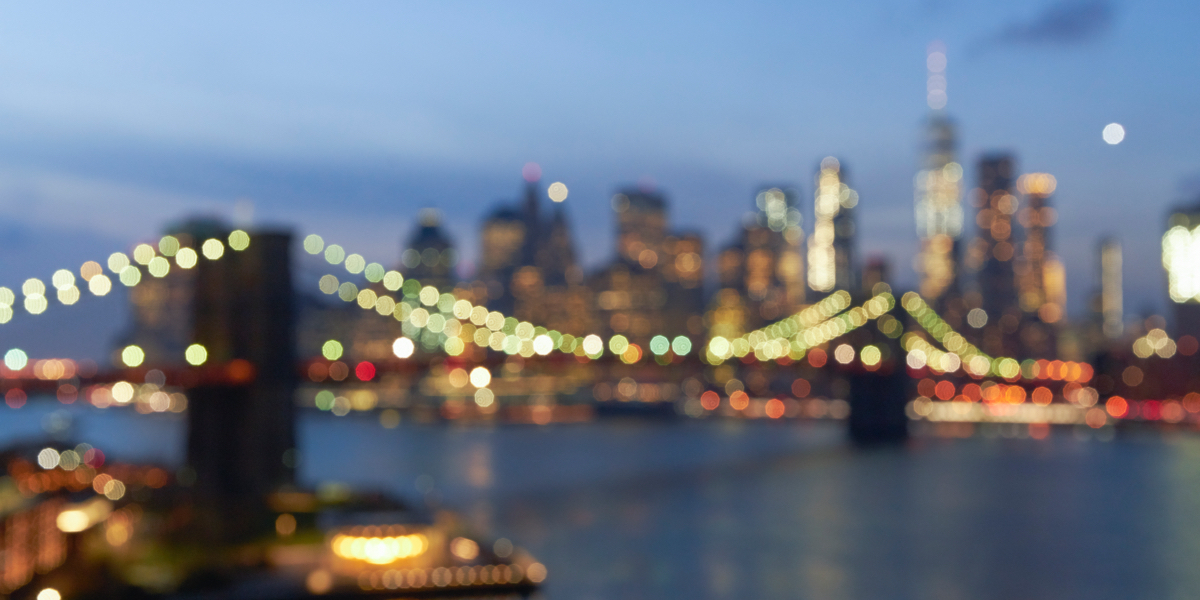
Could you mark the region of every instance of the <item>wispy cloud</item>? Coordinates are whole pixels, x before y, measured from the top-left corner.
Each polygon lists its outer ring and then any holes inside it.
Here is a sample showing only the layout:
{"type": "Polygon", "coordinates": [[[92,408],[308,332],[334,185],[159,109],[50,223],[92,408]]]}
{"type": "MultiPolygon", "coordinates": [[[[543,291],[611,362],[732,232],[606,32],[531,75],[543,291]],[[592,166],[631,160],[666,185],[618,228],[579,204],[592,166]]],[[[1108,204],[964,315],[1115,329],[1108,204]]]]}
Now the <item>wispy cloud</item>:
{"type": "Polygon", "coordinates": [[[978,43],[977,50],[1006,46],[1069,46],[1093,41],[1102,38],[1111,30],[1115,20],[1115,9],[1111,0],[1060,0],[1047,5],[1031,18],[1012,21],[978,43]]]}

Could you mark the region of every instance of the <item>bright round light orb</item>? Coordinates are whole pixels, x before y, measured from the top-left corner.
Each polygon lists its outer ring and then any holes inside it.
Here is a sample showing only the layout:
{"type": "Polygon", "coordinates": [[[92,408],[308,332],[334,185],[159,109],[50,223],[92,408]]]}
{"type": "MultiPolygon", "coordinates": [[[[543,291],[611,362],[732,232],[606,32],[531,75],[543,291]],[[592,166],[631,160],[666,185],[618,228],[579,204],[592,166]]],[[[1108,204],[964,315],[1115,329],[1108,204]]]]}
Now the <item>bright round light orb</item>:
{"type": "Polygon", "coordinates": [[[402,337],[394,341],[392,348],[394,355],[402,359],[410,358],[415,350],[415,346],[411,339],[402,337]]]}
{"type": "Polygon", "coordinates": [[[1121,143],[1125,137],[1125,130],[1123,126],[1117,123],[1110,123],[1103,129],[1102,136],[1105,142],[1111,145],[1115,145],[1121,143]]]}
{"type": "Polygon", "coordinates": [[[566,185],[561,182],[555,182],[549,186],[548,193],[551,200],[556,203],[562,203],[568,196],[568,189],[566,185]]]}

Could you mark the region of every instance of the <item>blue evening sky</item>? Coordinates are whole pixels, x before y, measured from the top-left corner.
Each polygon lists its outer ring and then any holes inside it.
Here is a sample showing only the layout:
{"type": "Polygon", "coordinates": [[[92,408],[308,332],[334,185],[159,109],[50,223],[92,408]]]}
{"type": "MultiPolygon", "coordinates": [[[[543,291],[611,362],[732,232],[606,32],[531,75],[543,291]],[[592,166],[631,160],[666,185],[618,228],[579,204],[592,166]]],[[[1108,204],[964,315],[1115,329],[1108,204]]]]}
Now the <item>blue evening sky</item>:
{"type": "MultiPolygon", "coordinates": [[[[1034,1],[987,3],[941,0],[798,2],[300,2],[283,2],[3,3],[0,9],[0,285],[12,286],[154,238],[170,221],[199,212],[233,217],[237,204],[254,204],[253,222],[287,224],[391,265],[423,206],[438,206],[468,261],[476,260],[479,220],[496,202],[519,194],[521,165],[539,162],[547,182],[564,181],[571,190],[567,206],[585,264],[597,267],[613,255],[611,195],[617,187],[649,177],[669,195],[672,225],[704,232],[712,251],[729,242],[760,183],[788,183],[802,188],[808,205],[813,172],[822,156],[838,155],[860,193],[861,253],[888,255],[899,285],[914,284],[912,186],[925,114],[925,51],[933,39],[948,47],[949,112],[960,125],[960,155],[970,184],[981,152],[1012,150],[1023,171],[1047,171],[1059,178],[1054,248],[1067,262],[1070,311],[1080,317],[1095,282],[1097,239],[1109,232],[1125,243],[1127,307],[1131,313],[1165,308],[1165,285],[1158,250],[1168,208],[1200,195],[1200,4],[1186,2],[1034,1]],[[1103,126],[1115,120],[1129,130],[1125,143],[1110,147],[1100,139],[1103,126]]],[[[35,330],[38,319],[102,318],[102,308],[52,309],[41,317],[18,316],[5,335],[35,330]]]]}

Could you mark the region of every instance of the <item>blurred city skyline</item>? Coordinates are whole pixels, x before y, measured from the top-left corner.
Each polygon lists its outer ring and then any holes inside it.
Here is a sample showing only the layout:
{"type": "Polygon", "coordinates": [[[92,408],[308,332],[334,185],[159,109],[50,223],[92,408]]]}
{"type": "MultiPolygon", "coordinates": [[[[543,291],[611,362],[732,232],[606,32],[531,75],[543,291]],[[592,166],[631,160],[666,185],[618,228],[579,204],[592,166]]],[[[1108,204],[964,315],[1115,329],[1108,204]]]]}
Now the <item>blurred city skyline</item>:
{"type": "Polygon", "coordinates": [[[1058,179],[1053,247],[1066,264],[1069,312],[1078,317],[1096,286],[1098,239],[1114,233],[1126,249],[1126,315],[1166,308],[1160,241],[1168,210],[1200,194],[1194,103],[1200,98],[1200,81],[1187,75],[1199,47],[1187,30],[1200,10],[1190,5],[1084,2],[1020,2],[1004,7],[972,7],[952,2],[754,7],[610,5],[595,7],[362,4],[354,13],[318,5],[263,5],[239,9],[244,18],[231,22],[228,7],[10,8],[0,54],[9,92],[0,96],[0,116],[10,125],[0,136],[0,205],[5,269],[14,282],[117,250],[159,234],[168,223],[198,212],[234,217],[238,203],[253,203],[256,223],[281,223],[337,241],[356,241],[367,258],[394,264],[422,206],[438,207],[464,259],[477,259],[480,221],[498,201],[511,201],[521,194],[520,168],[528,161],[541,164],[545,184],[562,180],[571,190],[567,206],[583,264],[594,269],[612,257],[614,221],[609,200],[616,189],[649,178],[667,195],[672,228],[701,230],[712,253],[732,240],[760,185],[785,183],[798,188],[810,228],[812,179],[823,156],[840,157],[861,197],[859,252],[888,255],[899,287],[915,286],[912,179],[920,164],[925,106],[925,51],[931,40],[941,40],[949,50],[947,113],[958,123],[966,185],[975,186],[978,156],[993,149],[1014,152],[1020,172],[1050,172],[1058,179]],[[1115,120],[1130,132],[1122,145],[1107,146],[1099,132],[1115,120]]]}

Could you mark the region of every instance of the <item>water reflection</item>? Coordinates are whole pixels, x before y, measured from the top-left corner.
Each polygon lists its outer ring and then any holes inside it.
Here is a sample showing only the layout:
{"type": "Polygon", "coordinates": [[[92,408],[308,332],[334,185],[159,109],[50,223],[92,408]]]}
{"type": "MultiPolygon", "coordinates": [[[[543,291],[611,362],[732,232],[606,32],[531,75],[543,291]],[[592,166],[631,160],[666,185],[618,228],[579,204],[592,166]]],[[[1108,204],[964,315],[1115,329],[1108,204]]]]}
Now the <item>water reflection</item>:
{"type": "MultiPolygon", "coordinates": [[[[837,426],[747,422],[601,422],[563,426],[462,427],[405,423],[388,430],[376,418],[305,413],[300,422],[301,476],[308,484],[336,480],[459,508],[479,526],[527,547],[549,567],[546,596],[558,598],[1069,598],[1197,597],[1200,593],[1200,518],[1200,440],[1186,435],[1123,436],[1112,442],[1079,439],[1064,430],[1046,440],[986,438],[956,440],[918,439],[905,449],[856,451],[844,446],[837,426]]],[[[137,415],[128,411],[99,411],[32,402],[0,419],[0,440],[30,439],[54,428],[108,450],[111,457],[178,464],[183,451],[179,415],[137,415]]]]}

